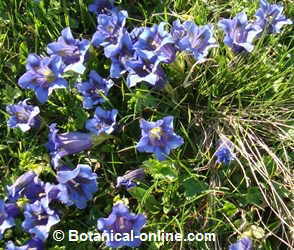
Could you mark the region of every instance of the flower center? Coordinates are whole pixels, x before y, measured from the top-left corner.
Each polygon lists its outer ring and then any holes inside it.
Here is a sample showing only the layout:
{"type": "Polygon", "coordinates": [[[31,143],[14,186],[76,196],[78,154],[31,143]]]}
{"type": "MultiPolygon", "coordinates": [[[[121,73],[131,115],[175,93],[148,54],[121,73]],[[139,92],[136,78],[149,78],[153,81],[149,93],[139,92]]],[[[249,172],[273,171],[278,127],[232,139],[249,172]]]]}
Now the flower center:
{"type": "Polygon", "coordinates": [[[44,220],[42,219],[47,219],[47,216],[43,215],[40,215],[40,213],[37,217],[39,221],[44,220]]]}
{"type": "Polygon", "coordinates": [[[69,182],[75,187],[73,188],[78,188],[80,185],[80,183],[79,183],[74,180],[70,180],[69,182]]]}
{"type": "Polygon", "coordinates": [[[160,139],[163,134],[162,128],[160,127],[154,127],[156,128],[152,128],[149,133],[149,136],[152,138],[150,139],[156,140],[160,140],[160,139]]]}
{"type": "Polygon", "coordinates": [[[130,231],[132,227],[132,222],[126,218],[122,216],[118,216],[120,217],[117,217],[116,221],[114,227],[115,225],[115,228],[116,232],[125,233],[130,232],[130,231]]]}
{"type": "Polygon", "coordinates": [[[28,115],[24,112],[16,112],[15,115],[16,116],[18,120],[23,121],[27,121],[28,119],[28,115]]]}
{"type": "Polygon", "coordinates": [[[60,50],[58,54],[61,56],[66,57],[64,56],[69,56],[78,55],[79,53],[79,51],[77,47],[75,46],[66,46],[61,50],[60,50]]]}
{"type": "Polygon", "coordinates": [[[43,73],[45,80],[46,78],[46,81],[50,83],[51,82],[52,82],[56,79],[55,75],[52,70],[47,67],[43,70],[42,71],[42,75],[43,73]]]}
{"type": "Polygon", "coordinates": [[[126,227],[125,223],[125,219],[123,217],[119,217],[118,221],[119,227],[120,230],[124,230],[126,227]]]}

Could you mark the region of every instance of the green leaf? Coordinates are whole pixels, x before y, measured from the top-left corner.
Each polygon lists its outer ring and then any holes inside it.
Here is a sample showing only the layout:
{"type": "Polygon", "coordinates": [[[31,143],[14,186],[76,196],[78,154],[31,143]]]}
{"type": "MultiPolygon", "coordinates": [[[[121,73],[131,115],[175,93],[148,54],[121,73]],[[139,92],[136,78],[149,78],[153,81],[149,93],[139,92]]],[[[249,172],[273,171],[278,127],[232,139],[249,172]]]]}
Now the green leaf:
{"type": "Polygon", "coordinates": [[[189,197],[200,194],[202,192],[208,189],[208,185],[205,183],[199,180],[193,178],[189,178],[183,182],[184,190],[185,188],[185,193],[186,197],[189,197]]]}
{"type": "Polygon", "coordinates": [[[143,206],[150,211],[157,211],[159,212],[160,203],[156,200],[154,196],[152,195],[146,190],[140,187],[134,187],[128,190],[128,191],[131,195],[133,197],[143,204],[143,206]]]}
{"type": "Polygon", "coordinates": [[[263,200],[262,193],[261,195],[260,191],[258,187],[253,187],[249,188],[247,193],[246,196],[246,203],[248,204],[252,204],[261,205],[261,204],[263,200]]]}
{"type": "Polygon", "coordinates": [[[173,163],[168,161],[159,161],[152,159],[149,160],[142,163],[146,167],[145,170],[148,173],[155,179],[162,179],[168,181],[168,182],[173,181],[177,179],[178,175],[177,171],[173,163]]]}
{"type": "Polygon", "coordinates": [[[226,201],[222,209],[221,209],[226,215],[230,216],[234,215],[237,211],[238,210],[236,206],[233,203],[226,201]]]}
{"type": "Polygon", "coordinates": [[[106,134],[107,133],[102,133],[98,135],[93,135],[93,142],[94,146],[97,146],[101,144],[106,140],[110,139],[111,138],[115,138],[114,136],[106,134]]]}
{"type": "Polygon", "coordinates": [[[0,96],[4,96],[2,98],[2,103],[5,104],[13,104],[15,99],[16,99],[22,95],[22,93],[20,89],[13,87],[9,85],[7,85],[2,91],[2,95],[0,96]]]}
{"type": "Polygon", "coordinates": [[[9,147],[6,145],[0,145],[0,151],[4,150],[5,149],[9,147]]]}

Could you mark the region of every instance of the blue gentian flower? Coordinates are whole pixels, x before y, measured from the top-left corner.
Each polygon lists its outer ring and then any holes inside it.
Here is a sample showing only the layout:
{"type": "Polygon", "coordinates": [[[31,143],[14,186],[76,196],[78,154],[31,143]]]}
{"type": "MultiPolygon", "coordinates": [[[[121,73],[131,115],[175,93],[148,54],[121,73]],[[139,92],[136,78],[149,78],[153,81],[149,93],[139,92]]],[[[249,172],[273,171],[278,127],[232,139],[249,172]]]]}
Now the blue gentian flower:
{"type": "Polygon", "coordinates": [[[235,157],[233,152],[233,146],[232,142],[227,139],[224,139],[220,140],[218,148],[215,153],[215,155],[217,158],[216,162],[219,163],[229,164],[235,157]]]}
{"type": "Polygon", "coordinates": [[[63,67],[62,57],[54,55],[50,57],[44,57],[42,58],[35,54],[31,54],[28,56],[27,63],[26,67],[28,71],[19,78],[18,83],[22,88],[29,89],[33,89],[35,92],[38,100],[42,103],[46,102],[48,100],[48,96],[52,93],[53,89],[60,88],[67,88],[67,81],[60,76],[63,74],[64,65],[63,67]]]}
{"type": "Polygon", "coordinates": [[[74,204],[80,209],[84,209],[87,205],[87,201],[92,200],[93,194],[98,190],[97,183],[97,176],[88,165],[84,165],[80,164],[74,169],[65,166],[61,167],[57,174],[57,179],[60,184],[59,200],[64,203],[68,205],[74,204]]]}
{"type": "Polygon", "coordinates": [[[123,236],[120,241],[111,240],[111,236],[109,241],[106,242],[106,246],[116,248],[124,246],[133,247],[138,247],[141,243],[139,238],[140,232],[142,228],[146,222],[146,217],[142,214],[136,214],[130,213],[128,207],[121,203],[117,203],[119,204],[114,205],[111,213],[108,218],[99,218],[97,221],[97,225],[98,229],[102,231],[106,234],[114,234],[118,233],[122,235],[127,234],[131,235],[131,231],[133,231],[134,239],[129,241],[124,240],[123,236]]]}
{"type": "Polygon", "coordinates": [[[252,43],[257,36],[262,30],[259,25],[248,23],[246,14],[242,12],[242,13],[237,14],[237,16],[232,19],[224,19],[219,21],[218,23],[219,27],[223,29],[225,33],[224,43],[228,46],[234,51],[232,52],[239,53],[245,51],[250,52],[253,50],[254,46],[252,43]]]}
{"type": "Polygon", "coordinates": [[[190,21],[185,21],[182,25],[179,20],[173,22],[171,33],[175,42],[177,47],[180,51],[184,51],[192,55],[196,60],[200,62],[204,60],[208,54],[210,48],[217,47],[217,43],[213,35],[213,28],[211,25],[197,26],[194,22],[190,21]]]}
{"type": "Polygon", "coordinates": [[[260,0],[260,8],[257,10],[255,15],[257,19],[255,23],[261,27],[262,29],[266,29],[269,33],[280,33],[280,29],[285,25],[289,24],[293,24],[291,20],[286,18],[283,14],[283,6],[275,4],[270,4],[265,0],[260,0]]]}
{"type": "Polygon", "coordinates": [[[94,2],[88,6],[88,10],[93,13],[96,14],[104,14],[106,13],[113,8],[114,8],[114,0],[94,0],[94,2]]]}
{"type": "Polygon", "coordinates": [[[245,237],[241,239],[235,243],[230,245],[229,248],[229,250],[252,250],[252,242],[250,238],[246,237],[245,237]]]}
{"type": "Polygon", "coordinates": [[[166,76],[164,71],[160,65],[159,61],[152,63],[151,61],[145,60],[137,56],[134,56],[134,58],[127,61],[125,65],[128,72],[127,80],[127,84],[128,88],[136,86],[137,84],[141,82],[145,82],[149,84],[151,86],[156,89],[160,89],[163,88],[166,82],[166,76]]]}
{"type": "Polygon", "coordinates": [[[139,168],[125,174],[125,175],[117,177],[117,183],[116,188],[123,186],[127,189],[129,189],[136,186],[138,185],[133,181],[136,179],[140,179],[144,178],[144,170],[143,168],[139,168]]]}
{"type": "Polygon", "coordinates": [[[45,248],[44,242],[41,240],[35,237],[31,239],[24,245],[22,246],[15,246],[15,245],[12,241],[8,241],[6,245],[6,250],[44,250],[45,248]]]}
{"type": "Polygon", "coordinates": [[[149,122],[143,119],[140,120],[140,125],[142,136],[136,147],[139,152],[143,152],[154,153],[158,160],[162,160],[166,159],[166,156],[170,154],[171,149],[174,149],[180,146],[184,143],[183,138],[175,134],[173,128],[173,116],[167,116],[162,119],[155,122],[149,122]]]}
{"type": "Polygon", "coordinates": [[[16,204],[12,203],[6,203],[2,200],[0,200],[0,241],[3,237],[3,235],[6,229],[13,227],[15,224],[15,217],[18,216],[19,212],[19,209],[16,204]]]}
{"type": "Polygon", "coordinates": [[[26,232],[28,232],[33,235],[37,238],[43,241],[45,241],[48,237],[49,232],[51,227],[56,224],[60,221],[59,215],[53,210],[49,208],[49,200],[46,198],[41,198],[43,199],[37,201],[32,204],[26,204],[24,211],[24,216],[25,218],[22,224],[22,226],[26,232]]]}
{"type": "Polygon", "coordinates": [[[111,79],[107,80],[101,77],[96,71],[92,70],[91,70],[89,74],[89,80],[85,82],[79,83],[76,86],[79,92],[84,96],[83,105],[84,109],[89,109],[93,108],[93,106],[104,102],[105,100],[102,95],[107,96],[110,89],[113,85],[114,83],[111,79]]]}
{"type": "Polygon", "coordinates": [[[95,111],[94,118],[87,120],[86,124],[86,128],[93,133],[97,135],[101,134],[102,133],[111,134],[114,130],[114,129],[116,122],[116,115],[117,117],[118,110],[114,109],[110,110],[110,111],[97,107],[95,111]]]}
{"type": "Polygon", "coordinates": [[[128,15],[126,11],[120,11],[116,9],[112,9],[108,14],[102,14],[98,15],[97,20],[98,24],[97,26],[97,30],[94,34],[92,38],[92,44],[96,47],[100,46],[104,47],[104,52],[105,56],[109,58],[114,56],[120,52],[121,48],[121,40],[125,31],[124,27],[126,19],[128,15]]]}
{"type": "Polygon", "coordinates": [[[135,51],[133,47],[133,43],[130,37],[130,34],[126,31],[125,31],[120,41],[120,53],[118,53],[114,56],[110,57],[111,61],[110,73],[110,77],[115,78],[119,78],[122,74],[126,72],[127,68],[126,64],[128,61],[133,59],[135,51]]]}
{"type": "Polygon", "coordinates": [[[67,27],[61,31],[61,35],[56,42],[49,43],[47,47],[47,51],[49,55],[60,55],[63,61],[66,66],[63,72],[69,71],[73,71],[80,74],[84,72],[85,68],[83,64],[84,62],[86,53],[90,45],[90,41],[84,39],[80,40],[73,37],[70,27],[67,27]]]}
{"type": "Polygon", "coordinates": [[[11,116],[7,122],[7,125],[12,128],[16,128],[16,127],[20,128],[24,133],[32,128],[37,128],[40,126],[41,122],[39,115],[40,112],[39,107],[26,104],[28,99],[27,99],[23,101],[21,101],[17,104],[9,105],[6,108],[6,110],[11,116]]]}
{"type": "Polygon", "coordinates": [[[56,169],[59,165],[59,162],[61,158],[67,155],[75,154],[88,149],[92,147],[95,138],[92,134],[77,132],[69,132],[58,134],[58,130],[56,127],[56,123],[54,123],[49,126],[50,130],[49,136],[49,142],[45,145],[49,151],[52,158],[52,164],[56,169]]]}
{"type": "Polygon", "coordinates": [[[44,193],[40,193],[39,195],[41,198],[46,197],[50,201],[48,202],[55,201],[59,200],[59,196],[60,190],[61,189],[59,183],[58,185],[50,184],[52,183],[47,183],[45,184],[44,193]]]}
{"type": "Polygon", "coordinates": [[[8,200],[12,202],[16,202],[19,198],[25,198],[29,200],[29,202],[33,203],[37,200],[41,199],[43,195],[44,197],[45,191],[45,185],[38,177],[33,171],[28,171],[21,175],[15,182],[15,183],[10,186],[7,186],[8,196],[8,200]]]}
{"type": "Polygon", "coordinates": [[[144,30],[140,30],[140,33],[134,46],[138,55],[144,59],[146,59],[154,63],[156,62],[171,63],[175,60],[176,50],[174,45],[174,41],[170,33],[165,30],[166,23],[162,22],[158,25],[154,25],[150,28],[145,26],[144,30]]]}
{"type": "Polygon", "coordinates": [[[121,41],[121,49],[120,53],[115,56],[110,58],[112,61],[112,63],[110,71],[111,77],[119,78],[123,73],[128,72],[127,80],[127,84],[128,88],[136,86],[139,82],[145,82],[152,86],[153,88],[158,89],[163,88],[166,81],[166,77],[164,72],[160,65],[160,60],[157,60],[157,56],[151,59],[156,61],[154,63],[146,58],[142,58],[138,53],[139,49],[134,49],[134,44],[138,42],[140,36],[144,31],[144,27],[132,29],[131,33],[125,32],[121,41]]]}

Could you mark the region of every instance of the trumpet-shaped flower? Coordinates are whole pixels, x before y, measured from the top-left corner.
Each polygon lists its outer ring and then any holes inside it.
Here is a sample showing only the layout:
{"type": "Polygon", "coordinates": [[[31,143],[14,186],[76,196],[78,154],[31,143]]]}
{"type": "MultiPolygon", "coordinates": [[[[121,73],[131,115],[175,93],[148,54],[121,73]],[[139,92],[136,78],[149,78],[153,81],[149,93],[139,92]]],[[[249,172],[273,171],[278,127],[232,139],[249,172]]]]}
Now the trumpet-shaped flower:
{"type": "Polygon", "coordinates": [[[232,142],[226,139],[224,139],[219,142],[219,145],[217,151],[216,149],[215,156],[217,157],[217,161],[216,162],[220,163],[229,164],[235,157],[233,152],[233,146],[232,142]]]}
{"type": "Polygon", "coordinates": [[[98,14],[105,14],[114,7],[114,0],[94,0],[94,2],[88,6],[88,10],[93,13],[98,14]]]}
{"type": "Polygon", "coordinates": [[[12,202],[16,202],[19,198],[26,198],[30,201],[29,202],[33,203],[37,200],[41,199],[41,198],[45,192],[45,185],[38,177],[33,171],[28,171],[21,175],[15,182],[15,183],[10,186],[7,186],[8,196],[8,200],[12,202]]]}
{"type": "Polygon", "coordinates": [[[127,71],[126,64],[128,61],[133,59],[135,51],[133,47],[133,43],[130,37],[130,34],[126,31],[125,31],[120,41],[120,53],[118,53],[110,58],[112,63],[111,64],[110,73],[110,77],[117,78],[118,78],[124,73],[127,71]]]}
{"type": "Polygon", "coordinates": [[[6,250],[44,250],[45,248],[44,243],[43,241],[39,239],[34,237],[35,238],[30,239],[25,245],[21,246],[17,246],[11,241],[7,242],[6,246],[6,250]]]}
{"type": "Polygon", "coordinates": [[[58,134],[58,130],[55,123],[54,123],[49,126],[50,130],[49,136],[49,142],[45,145],[49,151],[52,158],[52,164],[56,169],[59,165],[59,162],[61,158],[67,155],[75,154],[88,149],[92,147],[95,138],[92,134],[77,132],[69,132],[58,134]]]}
{"type": "Polygon", "coordinates": [[[136,42],[135,41],[134,47],[138,55],[144,59],[146,59],[154,63],[158,61],[159,62],[168,63],[172,63],[175,59],[176,50],[174,45],[174,41],[170,33],[165,30],[166,23],[162,22],[158,25],[154,24],[151,28],[147,27],[141,30],[136,42]]]}
{"type": "Polygon", "coordinates": [[[49,208],[49,200],[46,198],[41,198],[43,199],[37,201],[32,204],[26,204],[25,208],[24,213],[25,220],[23,221],[22,226],[26,232],[28,232],[33,235],[37,238],[43,241],[45,241],[48,237],[49,232],[51,227],[56,224],[60,221],[59,216],[55,211],[49,208]]]}
{"type": "Polygon", "coordinates": [[[245,237],[241,239],[235,243],[230,245],[229,248],[229,250],[252,250],[252,242],[250,238],[246,237],[245,237]]]}
{"type": "Polygon", "coordinates": [[[12,203],[6,203],[2,200],[0,200],[0,241],[3,237],[3,235],[6,229],[13,227],[15,224],[15,218],[19,213],[19,209],[16,204],[12,203]]]}
{"type": "Polygon", "coordinates": [[[127,86],[129,87],[133,87],[137,85],[137,84],[141,82],[145,82],[149,84],[151,86],[156,89],[160,89],[164,87],[166,81],[166,77],[165,73],[160,65],[160,62],[158,61],[154,63],[150,61],[146,60],[144,60],[138,56],[134,56],[134,57],[126,62],[126,68],[128,72],[127,81],[127,86]]]}
{"type": "Polygon", "coordinates": [[[32,128],[38,128],[40,125],[40,119],[39,115],[40,111],[38,107],[36,106],[28,105],[27,103],[27,99],[23,101],[21,101],[17,104],[9,105],[6,108],[6,110],[11,116],[7,122],[7,125],[12,128],[16,128],[16,127],[20,128],[24,133],[32,128]]]}
{"type": "Polygon", "coordinates": [[[112,80],[107,80],[102,78],[96,71],[92,70],[89,74],[89,80],[85,82],[79,83],[76,86],[79,92],[84,96],[83,105],[84,109],[89,109],[93,108],[93,106],[104,102],[105,100],[102,95],[107,96],[110,89],[113,85],[114,84],[112,80]]]}
{"type": "Polygon", "coordinates": [[[262,29],[266,29],[269,33],[279,33],[282,26],[289,24],[293,24],[291,20],[286,18],[283,14],[283,6],[275,4],[270,4],[265,0],[260,0],[260,8],[257,10],[255,15],[257,19],[255,23],[261,27],[262,29]]]}
{"type": "Polygon", "coordinates": [[[118,111],[115,109],[108,111],[103,109],[99,107],[97,107],[95,111],[94,118],[87,120],[86,124],[86,128],[93,133],[97,135],[101,134],[102,133],[111,134],[114,130],[114,129],[116,122],[116,118],[118,111]]]}
{"type": "Polygon", "coordinates": [[[98,24],[97,26],[97,30],[94,34],[92,38],[92,44],[97,47],[100,46],[104,47],[104,52],[105,56],[109,58],[114,56],[120,52],[121,48],[121,40],[125,31],[124,27],[126,19],[128,15],[126,11],[119,11],[114,8],[106,14],[102,14],[98,15],[97,20],[98,24]]]}
{"type": "Polygon", "coordinates": [[[259,25],[248,23],[246,14],[242,12],[242,13],[237,14],[237,16],[232,19],[224,19],[219,21],[218,25],[224,30],[225,34],[224,43],[228,46],[234,51],[232,52],[239,53],[245,51],[250,52],[253,50],[254,46],[252,43],[257,36],[262,30],[259,25]]]}
{"type": "Polygon", "coordinates": [[[167,116],[162,119],[155,122],[149,122],[143,119],[140,120],[140,125],[142,136],[136,147],[139,152],[143,152],[154,153],[158,160],[164,160],[169,154],[171,150],[176,148],[180,146],[184,143],[183,138],[175,134],[173,128],[173,116],[167,116]]]}
{"type": "Polygon", "coordinates": [[[56,42],[49,43],[47,47],[47,51],[49,55],[60,55],[63,61],[66,66],[64,71],[68,71],[71,70],[81,74],[84,72],[85,68],[83,64],[84,62],[86,53],[90,45],[90,41],[84,39],[80,40],[78,39],[74,39],[70,28],[68,27],[61,31],[61,35],[56,42]]]}
{"type": "Polygon", "coordinates": [[[106,246],[114,248],[125,246],[132,247],[138,247],[141,243],[139,238],[140,232],[142,228],[146,222],[146,217],[142,214],[137,214],[130,213],[128,207],[121,203],[117,203],[119,204],[114,205],[111,213],[108,218],[99,218],[97,222],[97,226],[99,230],[103,231],[103,233],[108,234],[115,234],[128,235],[129,240],[125,240],[123,236],[120,240],[111,239],[114,237],[109,237],[109,239],[106,243],[106,246]],[[130,238],[132,230],[134,235],[133,239],[130,238]]]}
{"type": "Polygon", "coordinates": [[[144,170],[143,168],[139,168],[125,174],[125,175],[117,177],[117,183],[116,188],[118,188],[125,185],[126,189],[129,189],[138,185],[133,181],[136,179],[140,179],[144,178],[144,170]]]}
{"type": "Polygon", "coordinates": [[[18,83],[22,88],[35,90],[36,95],[38,100],[42,103],[46,102],[48,100],[48,96],[52,93],[53,90],[57,88],[67,88],[67,81],[60,76],[63,74],[63,67],[62,57],[54,55],[50,57],[44,57],[42,58],[35,54],[31,54],[28,56],[27,63],[26,67],[28,71],[19,78],[18,83]]]}
{"type": "Polygon", "coordinates": [[[80,209],[84,209],[87,205],[87,201],[92,200],[93,194],[98,190],[97,183],[97,177],[96,173],[93,173],[91,168],[87,165],[79,164],[75,169],[71,169],[68,167],[63,166],[57,173],[57,179],[60,184],[60,192],[58,196],[59,200],[64,203],[68,205],[74,204],[80,209]]]}
{"type": "Polygon", "coordinates": [[[190,21],[185,21],[182,25],[179,20],[173,21],[173,26],[171,32],[172,36],[175,41],[177,46],[180,51],[185,51],[193,56],[196,60],[200,62],[204,60],[208,54],[210,48],[216,47],[218,46],[214,37],[213,36],[213,29],[211,25],[197,26],[194,22],[190,21]]]}

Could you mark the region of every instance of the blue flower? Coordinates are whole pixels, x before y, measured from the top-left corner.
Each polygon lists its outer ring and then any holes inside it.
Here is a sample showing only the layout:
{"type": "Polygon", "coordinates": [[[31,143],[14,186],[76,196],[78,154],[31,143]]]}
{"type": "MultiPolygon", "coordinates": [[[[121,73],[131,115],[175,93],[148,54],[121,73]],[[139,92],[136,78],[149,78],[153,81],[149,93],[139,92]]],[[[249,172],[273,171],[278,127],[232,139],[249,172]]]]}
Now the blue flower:
{"type": "Polygon", "coordinates": [[[19,198],[26,198],[32,203],[40,199],[45,193],[45,185],[38,177],[33,171],[28,171],[21,175],[11,186],[7,186],[8,196],[8,200],[12,202],[16,202],[19,198]]]}
{"type": "Polygon", "coordinates": [[[84,72],[85,68],[83,64],[85,57],[87,51],[90,45],[90,41],[84,39],[80,40],[78,39],[74,39],[70,28],[68,27],[61,31],[61,35],[56,42],[49,43],[47,47],[47,51],[49,55],[60,55],[63,61],[66,66],[64,70],[65,72],[71,70],[81,74],[84,72]]]}
{"type": "Polygon", "coordinates": [[[45,145],[49,151],[52,158],[52,164],[56,169],[59,165],[59,162],[61,158],[67,155],[75,154],[88,149],[93,146],[93,142],[95,138],[92,134],[77,132],[70,132],[58,134],[58,130],[56,127],[56,123],[50,124],[49,142],[45,145]]]}
{"type": "Polygon", "coordinates": [[[134,235],[134,239],[129,241],[123,239],[116,241],[110,238],[106,243],[106,246],[114,248],[125,246],[132,247],[138,247],[141,243],[139,238],[140,232],[142,228],[146,222],[146,217],[142,214],[136,214],[130,213],[128,208],[123,203],[119,203],[114,205],[111,213],[108,218],[99,218],[97,221],[97,225],[98,229],[102,231],[106,234],[114,234],[118,233],[122,235],[127,234],[130,236],[132,230],[134,235]]]}
{"type": "Polygon", "coordinates": [[[49,232],[51,227],[56,224],[60,221],[59,215],[53,210],[49,208],[49,200],[46,198],[41,198],[43,199],[37,201],[32,204],[26,204],[24,212],[24,216],[25,218],[22,224],[22,226],[26,232],[28,232],[33,235],[37,238],[43,241],[45,241],[48,237],[49,232]]]}
{"type": "Polygon", "coordinates": [[[141,57],[138,52],[140,50],[134,48],[134,44],[138,41],[140,35],[144,30],[144,28],[136,28],[129,34],[126,30],[120,40],[119,48],[120,48],[119,52],[110,57],[112,63],[110,70],[110,76],[115,78],[119,78],[123,73],[127,72],[127,86],[132,87],[136,86],[139,82],[145,82],[157,89],[163,88],[166,81],[166,77],[164,72],[160,65],[160,60],[155,60],[157,57],[151,59],[156,61],[154,63],[141,54],[144,58],[141,57]]]}
{"type": "Polygon", "coordinates": [[[127,61],[126,62],[126,68],[128,72],[127,80],[127,84],[128,88],[136,86],[137,84],[141,82],[145,82],[152,86],[152,87],[156,89],[160,89],[163,88],[166,82],[166,77],[165,73],[160,65],[159,61],[152,63],[151,61],[145,60],[137,56],[135,56],[127,61]]]}
{"type": "Polygon", "coordinates": [[[97,30],[94,34],[92,38],[92,44],[96,47],[100,46],[104,47],[104,52],[105,56],[109,58],[114,56],[120,52],[121,48],[121,40],[125,31],[124,27],[126,19],[128,15],[126,11],[118,11],[117,9],[113,9],[107,14],[102,14],[98,15],[97,20],[98,24],[97,26],[97,30]]]}
{"type": "Polygon", "coordinates": [[[41,121],[39,115],[40,111],[38,107],[36,106],[28,105],[27,103],[27,99],[23,101],[21,101],[17,104],[9,105],[6,108],[6,110],[11,116],[7,122],[7,125],[12,128],[16,128],[16,127],[20,128],[24,133],[32,128],[38,128],[40,125],[41,121]]]}
{"type": "Polygon", "coordinates": [[[60,189],[59,200],[68,205],[74,204],[80,209],[84,209],[87,205],[87,201],[92,200],[93,194],[98,190],[97,183],[97,177],[96,173],[93,173],[91,168],[87,165],[79,164],[75,169],[71,169],[68,167],[63,166],[57,173],[57,179],[60,184],[60,189]]]}
{"type": "Polygon", "coordinates": [[[174,149],[180,146],[184,143],[183,138],[175,134],[173,128],[173,116],[167,116],[162,119],[155,122],[149,122],[143,119],[140,120],[140,125],[142,136],[136,147],[139,152],[155,153],[157,159],[162,160],[166,159],[166,156],[170,154],[171,149],[174,149]]]}
{"type": "Polygon", "coordinates": [[[283,6],[275,4],[270,4],[265,0],[260,0],[260,8],[257,10],[255,15],[257,19],[255,23],[261,27],[262,29],[266,29],[269,33],[279,33],[282,26],[289,24],[293,24],[291,20],[286,18],[282,13],[283,13],[283,6]]]}
{"type": "Polygon", "coordinates": [[[114,0],[94,0],[94,2],[88,6],[88,10],[93,13],[98,14],[106,13],[114,7],[113,2],[114,4],[114,0]]]}
{"type": "Polygon", "coordinates": [[[140,179],[144,178],[144,170],[143,168],[139,168],[125,174],[125,175],[117,177],[117,183],[116,188],[118,188],[125,185],[126,189],[129,189],[138,185],[133,181],[136,179],[140,179]]]}
{"type": "Polygon", "coordinates": [[[179,20],[173,21],[173,26],[171,32],[172,36],[175,41],[177,46],[180,51],[185,51],[190,54],[192,54],[195,59],[200,62],[204,60],[208,54],[209,49],[218,46],[214,37],[213,36],[213,29],[211,25],[197,26],[194,22],[190,21],[185,21],[182,25],[179,20]]]}
{"type": "Polygon", "coordinates": [[[246,237],[245,237],[241,239],[235,243],[230,245],[229,248],[229,250],[252,250],[252,242],[250,238],[246,237]]]}
{"type": "Polygon", "coordinates": [[[93,108],[93,106],[104,102],[105,100],[102,95],[102,94],[106,96],[107,96],[110,89],[113,85],[114,84],[112,80],[107,80],[102,78],[96,71],[92,70],[89,74],[89,80],[85,82],[79,83],[76,86],[79,92],[84,96],[83,105],[84,109],[89,109],[93,108]]]}
{"type": "Polygon", "coordinates": [[[262,30],[258,25],[248,23],[246,14],[242,12],[242,13],[237,14],[237,16],[232,19],[224,19],[219,21],[218,23],[219,27],[223,29],[225,33],[224,43],[228,46],[234,51],[232,52],[239,53],[245,51],[250,52],[252,51],[254,47],[252,43],[257,36],[262,30]]]}
{"type": "Polygon", "coordinates": [[[44,57],[42,58],[35,54],[31,54],[28,56],[27,63],[26,67],[28,71],[19,78],[18,83],[22,88],[29,89],[33,89],[35,92],[38,100],[42,103],[47,102],[49,96],[55,88],[67,88],[67,81],[60,76],[63,74],[63,67],[62,57],[54,55],[50,57],[44,57]]]}
{"type": "Polygon", "coordinates": [[[6,250],[31,250],[29,249],[38,250],[43,250],[45,249],[44,242],[41,240],[37,238],[31,238],[26,244],[22,246],[15,246],[15,245],[12,241],[8,241],[6,245],[6,250]]]}
{"type": "Polygon", "coordinates": [[[229,164],[235,157],[232,151],[233,150],[233,146],[232,142],[226,139],[224,139],[219,142],[219,146],[215,153],[216,158],[217,156],[217,161],[215,162],[220,163],[229,164]]]}
{"type": "Polygon", "coordinates": [[[6,203],[2,200],[0,200],[0,241],[3,237],[3,235],[6,229],[13,227],[15,224],[15,218],[19,213],[19,209],[16,204],[12,203],[6,203]]]}
{"type": "Polygon", "coordinates": [[[110,73],[110,77],[114,78],[118,78],[124,73],[127,71],[127,66],[126,64],[128,61],[133,59],[135,51],[133,47],[133,43],[130,37],[130,35],[127,31],[125,32],[124,32],[122,37],[120,41],[120,52],[115,55],[111,57],[110,56],[111,62],[110,73]]]}
{"type": "Polygon", "coordinates": [[[86,124],[86,128],[93,133],[97,135],[101,134],[102,133],[110,134],[114,131],[114,127],[116,123],[116,117],[118,112],[115,108],[109,111],[103,109],[99,107],[97,107],[95,111],[94,118],[92,119],[87,120],[86,124]]]}
{"type": "Polygon", "coordinates": [[[154,63],[156,62],[171,63],[175,60],[176,50],[174,45],[174,41],[170,33],[165,30],[166,23],[162,22],[158,25],[154,24],[151,28],[147,27],[141,30],[136,42],[135,41],[134,47],[138,55],[144,59],[146,59],[154,63]]]}
{"type": "Polygon", "coordinates": [[[50,201],[49,202],[53,201],[57,201],[59,200],[59,196],[60,190],[61,189],[59,183],[58,185],[50,184],[52,183],[47,183],[45,184],[44,193],[40,193],[39,195],[42,199],[42,197],[48,197],[46,198],[50,201]]]}

